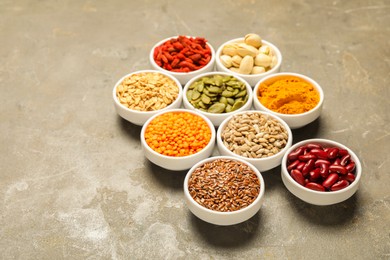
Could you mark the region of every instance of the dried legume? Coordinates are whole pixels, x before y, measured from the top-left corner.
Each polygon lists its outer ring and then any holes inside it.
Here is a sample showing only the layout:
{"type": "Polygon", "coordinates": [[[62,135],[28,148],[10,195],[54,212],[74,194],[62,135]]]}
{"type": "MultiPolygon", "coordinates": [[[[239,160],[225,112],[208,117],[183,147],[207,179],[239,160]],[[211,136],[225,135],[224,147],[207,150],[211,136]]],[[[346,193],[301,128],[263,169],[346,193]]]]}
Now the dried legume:
{"type": "Polygon", "coordinates": [[[234,111],[243,106],[248,101],[248,95],[245,83],[232,76],[215,75],[211,76],[203,77],[190,85],[186,93],[186,97],[191,104],[196,108],[202,111],[212,113],[226,113],[234,111]]]}
{"type": "Polygon", "coordinates": [[[207,146],[211,138],[211,131],[209,126],[205,120],[199,116],[188,112],[167,112],[156,117],[149,123],[145,131],[145,140],[149,147],[155,151],[163,155],[176,157],[185,156],[197,153],[207,146]]]}
{"type": "Polygon", "coordinates": [[[164,108],[172,103],[178,97],[179,91],[179,86],[170,78],[160,73],[154,72],[144,72],[130,75],[131,76],[125,78],[116,88],[116,95],[120,103],[130,109],[141,111],[155,111],[164,108]]]}
{"type": "Polygon", "coordinates": [[[324,147],[319,144],[311,143],[297,148],[287,155],[287,169],[293,179],[301,185],[313,190],[320,191],[334,191],[342,189],[350,185],[355,179],[355,164],[347,150],[334,147],[324,147]]]}
{"type": "Polygon", "coordinates": [[[227,123],[226,127],[222,130],[221,137],[224,144],[229,150],[241,156],[249,158],[265,158],[276,154],[286,146],[288,138],[288,133],[284,126],[277,120],[271,116],[258,112],[248,112],[240,114],[234,115],[231,120],[227,123]]]}
{"type": "Polygon", "coordinates": [[[189,177],[188,188],[189,192],[193,199],[202,206],[212,210],[226,212],[235,211],[247,207],[258,197],[260,190],[260,182],[255,172],[247,165],[235,160],[225,159],[218,159],[204,164],[195,169],[190,178],[189,177]]]}
{"type": "Polygon", "coordinates": [[[153,54],[153,57],[157,65],[167,70],[174,72],[188,72],[200,69],[201,68],[208,64],[211,59],[211,50],[207,44],[205,39],[200,37],[194,37],[178,36],[178,38],[173,38],[165,42],[161,45],[156,47],[153,54]]]}

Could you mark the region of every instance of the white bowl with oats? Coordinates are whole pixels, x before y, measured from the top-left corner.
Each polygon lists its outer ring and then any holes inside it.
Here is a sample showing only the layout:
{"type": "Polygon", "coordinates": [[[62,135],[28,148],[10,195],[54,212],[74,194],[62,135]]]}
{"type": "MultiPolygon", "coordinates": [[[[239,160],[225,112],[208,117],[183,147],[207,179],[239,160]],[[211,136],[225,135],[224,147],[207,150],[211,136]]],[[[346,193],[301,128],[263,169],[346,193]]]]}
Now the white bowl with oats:
{"type": "Polygon", "coordinates": [[[267,112],[253,111],[246,111],[238,112],[230,116],[223,121],[217,131],[217,146],[220,154],[226,156],[231,156],[242,159],[252,164],[261,172],[267,171],[280,165],[284,154],[292,144],[293,135],[290,128],[284,120],[267,112]]]}
{"type": "Polygon", "coordinates": [[[193,214],[204,221],[217,225],[227,226],[237,224],[246,221],[255,215],[260,209],[263,203],[265,190],[265,183],[263,177],[256,167],[241,159],[229,156],[217,156],[202,160],[194,165],[188,172],[184,181],[184,188],[185,200],[188,207],[193,214]]]}
{"type": "Polygon", "coordinates": [[[182,103],[183,92],[180,82],[175,78],[167,73],[154,70],[141,70],[123,76],[115,85],[112,93],[116,112],[124,119],[136,125],[142,125],[151,117],[157,113],[164,110],[179,108],[182,103]]]}
{"type": "Polygon", "coordinates": [[[253,88],[259,80],[266,76],[280,71],[282,63],[282,55],[279,49],[272,43],[262,39],[258,34],[250,33],[241,38],[232,39],[222,44],[216,51],[216,67],[217,71],[228,72],[241,77],[249,83],[253,88]]]}

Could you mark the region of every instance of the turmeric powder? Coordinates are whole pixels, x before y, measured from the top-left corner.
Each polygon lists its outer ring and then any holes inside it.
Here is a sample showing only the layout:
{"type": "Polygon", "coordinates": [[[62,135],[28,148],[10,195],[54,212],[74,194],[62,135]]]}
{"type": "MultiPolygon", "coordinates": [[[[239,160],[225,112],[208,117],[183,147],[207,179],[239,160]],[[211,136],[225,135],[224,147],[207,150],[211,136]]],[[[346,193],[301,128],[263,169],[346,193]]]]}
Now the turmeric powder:
{"type": "Polygon", "coordinates": [[[258,90],[257,97],[262,104],[269,109],[282,114],[298,114],[306,112],[314,108],[319,102],[319,92],[309,83],[297,77],[289,76],[278,80],[270,84],[265,83],[261,83],[258,90]]]}

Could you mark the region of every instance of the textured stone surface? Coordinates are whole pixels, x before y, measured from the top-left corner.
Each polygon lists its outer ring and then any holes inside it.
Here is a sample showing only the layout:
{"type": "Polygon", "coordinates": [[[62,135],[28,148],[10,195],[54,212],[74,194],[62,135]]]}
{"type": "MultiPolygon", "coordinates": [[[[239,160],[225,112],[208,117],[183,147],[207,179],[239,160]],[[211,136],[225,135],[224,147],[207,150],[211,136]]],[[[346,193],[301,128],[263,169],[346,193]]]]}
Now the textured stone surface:
{"type": "Polygon", "coordinates": [[[384,0],[328,1],[186,1],[48,1],[6,0],[0,2],[0,85],[1,89],[0,132],[0,259],[224,259],[229,258],[252,259],[390,259],[389,155],[390,127],[389,123],[390,19],[390,3],[384,0]],[[265,202],[259,213],[248,221],[235,226],[221,227],[205,223],[191,214],[184,204],[182,188],[185,172],[171,172],[153,165],[144,158],[139,141],[140,128],[119,118],[115,112],[111,96],[112,87],[120,77],[132,71],[151,68],[148,61],[149,49],[161,39],[180,34],[206,37],[215,48],[225,41],[242,36],[251,31],[280,47],[284,59],[282,70],[306,74],[321,84],[326,96],[323,113],[317,121],[294,132],[294,141],[318,137],[332,139],[346,144],[360,157],[363,167],[362,185],[355,195],[343,203],[326,207],[311,206],[292,196],[281,182],[280,167],[263,173],[266,183],[265,202]]]}

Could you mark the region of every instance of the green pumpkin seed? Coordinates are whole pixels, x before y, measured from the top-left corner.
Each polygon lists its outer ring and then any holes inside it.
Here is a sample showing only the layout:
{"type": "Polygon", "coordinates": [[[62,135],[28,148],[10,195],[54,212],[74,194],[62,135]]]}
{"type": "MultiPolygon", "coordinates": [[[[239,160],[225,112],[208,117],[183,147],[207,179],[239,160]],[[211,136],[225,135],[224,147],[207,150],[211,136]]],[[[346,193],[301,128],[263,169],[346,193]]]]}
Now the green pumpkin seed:
{"type": "Polygon", "coordinates": [[[211,100],[210,97],[206,96],[208,95],[202,94],[201,97],[201,101],[205,104],[210,104],[211,100]]]}
{"type": "Polygon", "coordinates": [[[233,98],[227,98],[227,100],[228,104],[233,105],[235,103],[235,99],[233,98]]]}
{"type": "Polygon", "coordinates": [[[186,94],[187,99],[190,100],[192,99],[192,92],[194,91],[189,89],[186,94]]]}
{"type": "Polygon", "coordinates": [[[222,96],[226,97],[230,97],[235,96],[232,94],[234,93],[228,90],[224,90],[222,93],[222,96]]]}
{"type": "Polygon", "coordinates": [[[197,104],[199,108],[202,108],[207,109],[207,106],[201,101],[200,100],[197,104]]]}
{"type": "Polygon", "coordinates": [[[232,111],[234,111],[240,108],[244,105],[244,102],[240,100],[237,100],[232,107],[232,111]]]}
{"type": "Polygon", "coordinates": [[[228,103],[228,99],[227,98],[222,96],[219,100],[219,102],[224,104],[227,105],[228,103]]]}
{"type": "Polygon", "coordinates": [[[220,93],[222,92],[222,88],[221,87],[213,86],[212,87],[208,87],[207,90],[212,93],[220,93]]]}
{"type": "Polygon", "coordinates": [[[235,95],[236,98],[243,97],[247,94],[247,91],[246,90],[242,90],[238,92],[239,93],[235,95]]]}
{"type": "Polygon", "coordinates": [[[193,90],[191,97],[192,100],[194,100],[198,99],[201,95],[201,93],[196,90],[193,90]]]}
{"type": "Polygon", "coordinates": [[[228,104],[225,109],[226,113],[228,113],[232,111],[232,106],[229,104],[228,104]]]}
{"type": "Polygon", "coordinates": [[[216,103],[214,104],[208,108],[208,112],[213,113],[223,113],[225,110],[226,105],[222,103],[216,103]]]}

